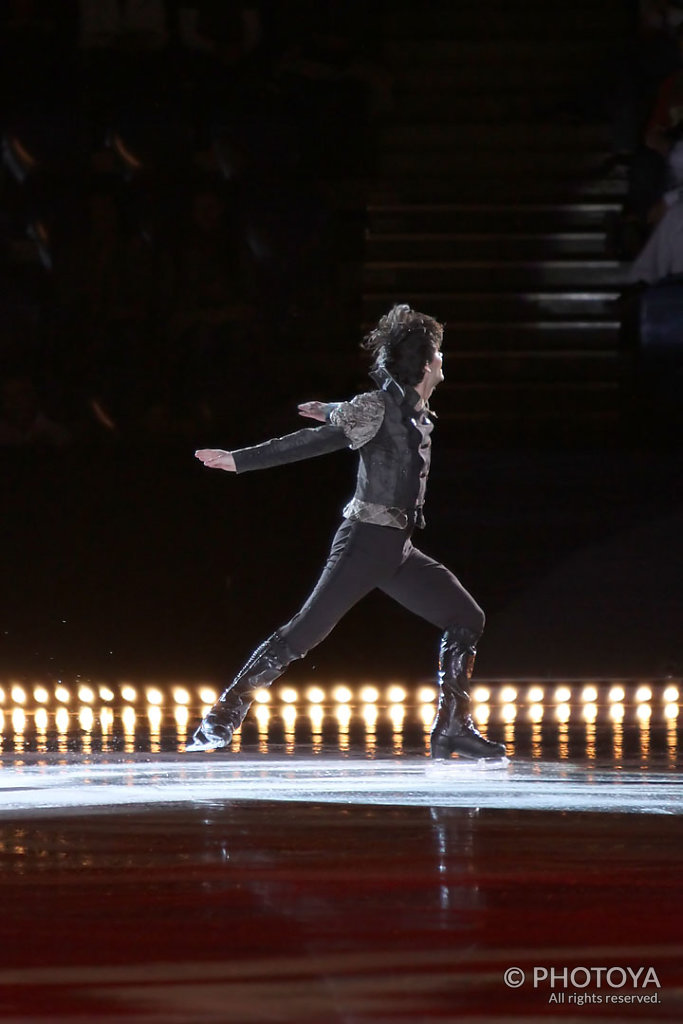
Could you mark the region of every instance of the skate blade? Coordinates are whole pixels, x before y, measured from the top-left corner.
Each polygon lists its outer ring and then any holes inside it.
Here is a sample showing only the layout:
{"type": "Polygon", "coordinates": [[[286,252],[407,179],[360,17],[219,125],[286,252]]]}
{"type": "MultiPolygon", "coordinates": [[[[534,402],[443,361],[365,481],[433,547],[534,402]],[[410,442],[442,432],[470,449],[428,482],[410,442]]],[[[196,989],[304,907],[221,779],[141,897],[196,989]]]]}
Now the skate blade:
{"type": "Polygon", "coordinates": [[[462,755],[457,755],[447,758],[432,759],[429,763],[429,767],[433,770],[445,769],[450,770],[455,768],[461,770],[467,768],[479,771],[498,770],[506,767],[510,764],[510,760],[506,755],[499,758],[469,758],[462,755]]]}
{"type": "Polygon", "coordinates": [[[205,740],[193,739],[185,748],[185,752],[206,751],[221,749],[226,745],[222,743],[205,740]]]}

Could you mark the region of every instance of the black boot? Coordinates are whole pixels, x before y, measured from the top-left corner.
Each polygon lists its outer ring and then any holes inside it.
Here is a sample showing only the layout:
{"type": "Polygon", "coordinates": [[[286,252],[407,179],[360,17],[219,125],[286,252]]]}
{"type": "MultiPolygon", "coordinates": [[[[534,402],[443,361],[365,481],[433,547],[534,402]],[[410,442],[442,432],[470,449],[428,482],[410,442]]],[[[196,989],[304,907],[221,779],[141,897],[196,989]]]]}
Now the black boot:
{"type": "Polygon", "coordinates": [[[276,632],[255,650],[247,662],[202,721],[186,749],[190,751],[220,748],[229,745],[234,733],[242,723],[253,701],[255,690],[268,686],[280,676],[291,662],[303,656],[293,652],[282,638],[276,632]]]}
{"type": "Polygon", "coordinates": [[[453,753],[476,759],[500,759],[506,756],[505,745],[486,740],[474,726],[470,712],[470,699],[467,687],[472,674],[479,634],[463,627],[452,627],[443,634],[440,647],[439,668],[439,702],[431,733],[431,757],[436,758],[448,758],[453,753]]]}

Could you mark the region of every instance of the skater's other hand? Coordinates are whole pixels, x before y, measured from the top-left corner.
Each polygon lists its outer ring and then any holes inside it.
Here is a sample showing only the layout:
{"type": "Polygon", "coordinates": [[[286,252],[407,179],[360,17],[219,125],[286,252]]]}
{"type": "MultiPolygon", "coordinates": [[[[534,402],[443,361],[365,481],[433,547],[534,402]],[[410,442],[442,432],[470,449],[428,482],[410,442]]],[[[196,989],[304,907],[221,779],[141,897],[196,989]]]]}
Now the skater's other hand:
{"type": "Polygon", "coordinates": [[[326,412],[327,404],[317,401],[310,402],[302,403],[297,406],[299,414],[305,417],[314,419],[322,422],[326,422],[326,412]]]}
{"type": "Polygon", "coordinates": [[[203,449],[195,451],[195,457],[199,459],[203,464],[209,468],[216,468],[232,472],[236,471],[235,461],[231,453],[227,451],[216,449],[203,449]]]}

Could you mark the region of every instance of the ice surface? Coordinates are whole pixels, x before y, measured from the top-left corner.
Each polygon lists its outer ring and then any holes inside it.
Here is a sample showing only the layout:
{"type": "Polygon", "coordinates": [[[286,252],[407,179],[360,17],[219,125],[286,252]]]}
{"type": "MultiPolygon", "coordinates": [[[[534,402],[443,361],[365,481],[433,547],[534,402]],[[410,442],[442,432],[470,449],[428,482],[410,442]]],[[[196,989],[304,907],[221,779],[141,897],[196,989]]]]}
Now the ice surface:
{"type": "Polygon", "coordinates": [[[327,756],[252,756],[222,751],[212,754],[3,755],[0,761],[0,817],[7,818],[43,810],[77,811],[128,805],[151,805],[247,800],[443,806],[475,806],[480,808],[680,814],[683,810],[683,790],[676,772],[587,766],[568,763],[516,760],[509,762],[463,761],[435,762],[420,756],[385,758],[327,756]]]}

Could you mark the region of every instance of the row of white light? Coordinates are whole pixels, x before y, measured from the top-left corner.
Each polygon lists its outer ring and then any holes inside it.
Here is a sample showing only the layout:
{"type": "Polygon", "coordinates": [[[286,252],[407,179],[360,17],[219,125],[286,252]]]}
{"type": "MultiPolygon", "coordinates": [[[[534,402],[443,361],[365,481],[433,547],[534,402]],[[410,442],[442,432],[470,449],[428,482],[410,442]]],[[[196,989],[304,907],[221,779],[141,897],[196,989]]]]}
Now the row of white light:
{"type": "MultiPolygon", "coordinates": [[[[95,713],[91,706],[82,706],[77,714],[62,706],[55,710],[55,725],[59,734],[63,736],[70,734],[74,720],[85,734],[93,733],[96,725],[95,713]]],[[[122,709],[121,720],[125,735],[135,735],[140,718],[147,717],[152,735],[159,736],[163,723],[163,711],[158,705],[149,705],[145,717],[132,706],[128,705],[122,709]]],[[[0,733],[4,732],[9,722],[15,735],[24,735],[30,719],[23,708],[15,707],[7,724],[4,712],[0,709],[0,733]]],[[[115,714],[111,707],[102,707],[99,714],[99,727],[103,736],[113,731],[115,714]]],[[[50,724],[48,709],[41,707],[35,711],[34,722],[38,735],[47,733],[50,724]]],[[[541,726],[547,710],[543,705],[533,705],[526,709],[526,719],[536,726],[541,726]]],[[[175,705],[174,716],[177,728],[185,734],[190,719],[187,706],[175,705]]],[[[501,717],[506,726],[510,726],[522,717],[516,705],[504,705],[501,709],[501,717]]],[[[389,715],[395,731],[403,727],[405,708],[400,703],[390,706],[389,715]]],[[[362,716],[369,731],[374,732],[377,720],[377,705],[369,704],[364,706],[362,716]]],[[[347,705],[338,705],[335,712],[341,730],[348,730],[351,718],[351,708],[347,705]]],[[[559,705],[553,709],[554,717],[560,728],[570,721],[572,714],[569,705],[559,705]]],[[[309,713],[314,732],[323,728],[323,710],[320,705],[311,705],[309,713]]],[[[267,706],[259,705],[255,715],[260,731],[267,730],[271,712],[267,706]]],[[[636,714],[642,729],[650,729],[651,707],[643,704],[637,707],[636,714]]],[[[621,727],[625,716],[623,703],[610,706],[610,716],[615,728],[621,727]]],[[[285,705],[283,712],[285,728],[293,729],[298,716],[297,709],[292,705],[285,705]]],[[[580,710],[587,725],[594,725],[597,719],[597,706],[588,703],[580,710]]],[[[489,705],[478,705],[473,716],[480,726],[485,727],[489,719],[489,705]]],[[[674,728],[679,711],[678,704],[668,704],[664,709],[665,720],[674,728]]],[[[425,729],[429,730],[433,717],[433,711],[430,705],[423,705],[422,718],[425,729]]]]}
{"type": "MultiPolygon", "coordinates": [[[[565,686],[556,687],[552,694],[546,694],[546,688],[537,685],[528,687],[524,698],[521,689],[508,685],[494,691],[487,687],[477,686],[471,691],[474,704],[488,704],[494,696],[501,705],[512,705],[520,699],[533,706],[549,699],[559,705],[568,704],[573,698],[572,690],[565,686]]],[[[115,702],[117,695],[111,687],[82,685],[72,692],[67,686],[57,685],[52,693],[43,685],[33,687],[32,698],[39,705],[47,705],[53,697],[59,704],[69,704],[75,696],[83,704],[94,704],[98,698],[105,703],[115,702]]],[[[171,695],[174,703],[187,706],[193,702],[193,695],[187,687],[174,687],[169,695],[157,687],[150,686],[141,691],[148,704],[161,706],[171,695]]],[[[0,703],[5,703],[7,695],[15,705],[26,705],[30,698],[28,690],[20,684],[11,684],[8,692],[0,686],[0,703]]],[[[385,698],[391,704],[404,703],[409,695],[404,687],[394,684],[385,689],[385,698]]],[[[336,704],[348,704],[354,700],[354,693],[347,685],[338,685],[332,691],[332,698],[336,704]]],[[[363,704],[377,703],[381,697],[379,688],[367,684],[359,690],[358,697],[363,704]]],[[[312,704],[320,704],[328,700],[328,693],[319,686],[309,686],[305,691],[305,699],[312,704]]],[[[201,686],[195,691],[202,705],[211,705],[217,700],[218,692],[210,686],[201,686]]],[[[633,696],[636,704],[646,704],[653,700],[654,694],[651,685],[639,685],[633,696]]],[[[282,687],[277,694],[284,704],[296,704],[302,696],[294,687],[282,687]]],[[[139,689],[124,683],[119,689],[118,697],[127,703],[135,703],[139,696],[139,689]]],[[[417,695],[419,704],[427,704],[436,701],[437,689],[431,685],[419,688],[417,695]]],[[[626,689],[621,685],[612,685],[607,694],[609,704],[621,704],[626,698],[626,689]]],[[[679,701],[679,688],[668,684],[661,693],[661,702],[668,705],[679,701]]],[[[581,690],[580,699],[585,705],[598,702],[599,692],[597,687],[590,685],[581,690]]],[[[270,702],[274,696],[269,689],[256,690],[255,700],[261,704],[270,702]]]]}

